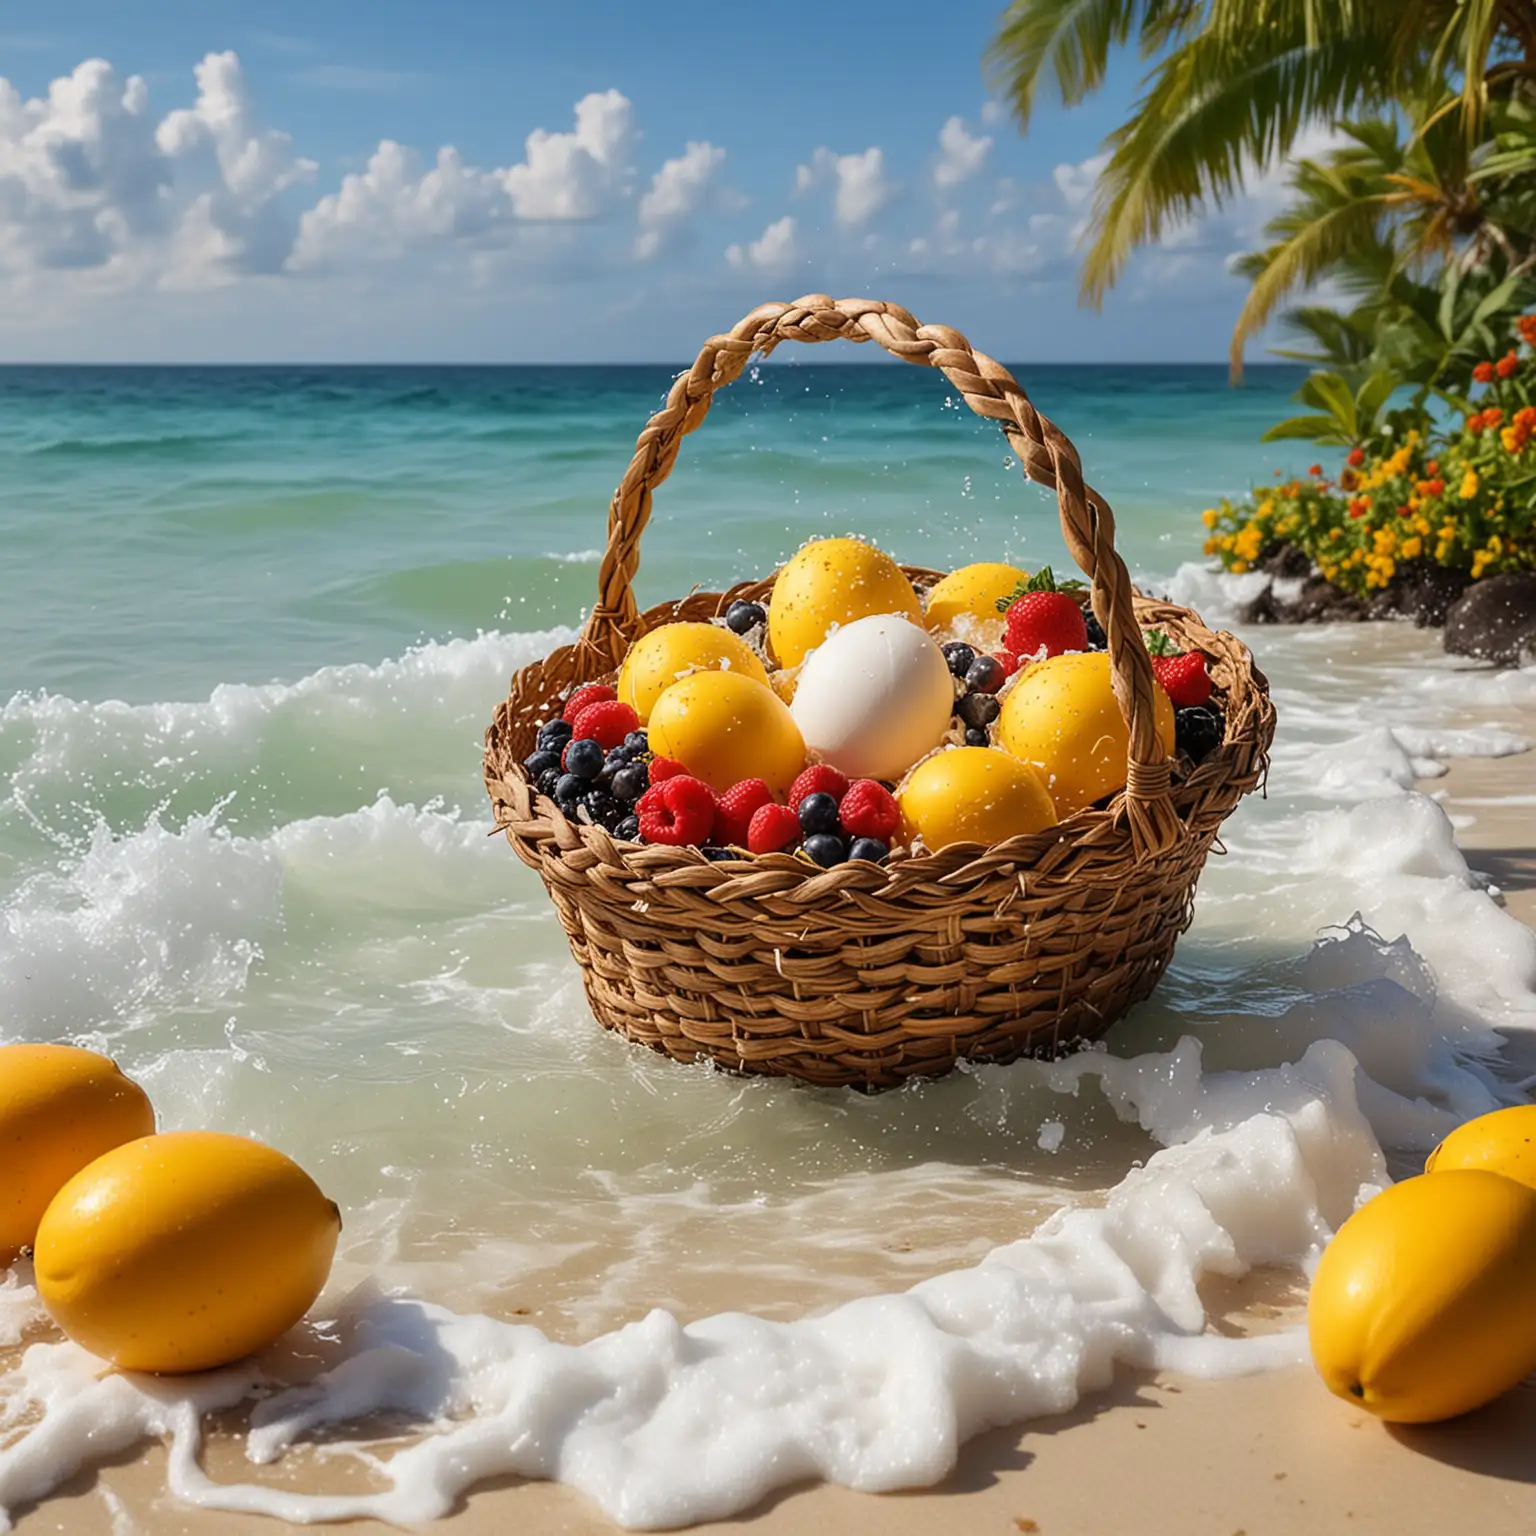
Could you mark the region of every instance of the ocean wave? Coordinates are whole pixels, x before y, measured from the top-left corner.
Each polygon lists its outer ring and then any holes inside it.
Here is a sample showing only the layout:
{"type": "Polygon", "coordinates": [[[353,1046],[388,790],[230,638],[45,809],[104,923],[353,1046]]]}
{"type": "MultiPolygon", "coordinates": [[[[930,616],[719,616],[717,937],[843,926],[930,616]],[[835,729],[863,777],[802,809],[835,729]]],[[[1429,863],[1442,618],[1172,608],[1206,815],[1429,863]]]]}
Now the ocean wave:
{"type": "Polygon", "coordinates": [[[225,452],[236,440],[227,434],[196,434],[176,433],[102,438],[59,438],[19,450],[28,457],[69,458],[153,458],[162,457],[178,459],[199,458],[217,452],[225,452]]]}

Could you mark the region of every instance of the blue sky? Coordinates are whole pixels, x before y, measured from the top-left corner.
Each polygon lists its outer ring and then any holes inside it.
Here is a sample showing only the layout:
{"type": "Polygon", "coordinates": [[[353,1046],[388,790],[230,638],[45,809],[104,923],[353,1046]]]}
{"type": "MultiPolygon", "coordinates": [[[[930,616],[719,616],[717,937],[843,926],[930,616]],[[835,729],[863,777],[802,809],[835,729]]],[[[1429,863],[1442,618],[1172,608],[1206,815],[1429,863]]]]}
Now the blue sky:
{"type": "Polygon", "coordinates": [[[59,1],[6,8],[0,31],[0,279],[9,289],[0,360],[672,360],[761,301],[815,291],[874,294],[965,331],[984,349],[1015,360],[1221,360],[1243,290],[1225,269],[1280,201],[1276,177],[1138,258],[1101,315],[1078,307],[1073,239],[1091,193],[1100,143],[1133,100],[1141,65],[1127,57],[1102,93],[1072,111],[1046,106],[1024,138],[988,98],[981,63],[999,4],[676,0],[663,7],[581,0],[555,5],[329,0],[156,0],[153,6],[59,1]]]}

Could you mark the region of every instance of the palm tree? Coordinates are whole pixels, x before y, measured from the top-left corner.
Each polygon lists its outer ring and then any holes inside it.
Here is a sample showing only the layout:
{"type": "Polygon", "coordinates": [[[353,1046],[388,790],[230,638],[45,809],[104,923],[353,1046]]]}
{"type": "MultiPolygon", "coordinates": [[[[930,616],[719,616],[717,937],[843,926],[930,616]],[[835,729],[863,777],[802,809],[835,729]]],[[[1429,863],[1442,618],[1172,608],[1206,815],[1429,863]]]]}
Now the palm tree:
{"type": "Polygon", "coordinates": [[[1292,295],[1337,274],[1367,302],[1392,295],[1399,273],[1427,272],[1450,262],[1467,271],[1501,268],[1507,273],[1525,270],[1536,248],[1536,124],[1524,104],[1491,103],[1487,121],[1495,136],[1470,151],[1452,110],[1454,99],[1424,110],[1405,103],[1408,119],[1424,124],[1405,136],[1397,119],[1377,118],[1337,125],[1347,142],[1323,158],[1300,160],[1290,174],[1291,202],[1264,230],[1274,243],[1235,262],[1234,269],[1253,283],[1231,340],[1233,380],[1241,378],[1244,345],[1292,295]]]}
{"type": "Polygon", "coordinates": [[[1157,239],[1208,204],[1221,205],[1256,167],[1272,165],[1290,153],[1302,129],[1421,97],[1426,83],[1453,75],[1462,82],[1454,117],[1469,149],[1484,140],[1483,118],[1492,102],[1530,97],[1536,90],[1536,0],[1012,0],[988,57],[1021,127],[1025,127],[1045,85],[1053,84],[1065,104],[1075,104],[1102,86],[1112,52],[1134,40],[1153,66],[1131,118],[1108,138],[1109,159],[1096,188],[1083,274],[1083,297],[1099,304],[1134,249],[1157,239]]]}

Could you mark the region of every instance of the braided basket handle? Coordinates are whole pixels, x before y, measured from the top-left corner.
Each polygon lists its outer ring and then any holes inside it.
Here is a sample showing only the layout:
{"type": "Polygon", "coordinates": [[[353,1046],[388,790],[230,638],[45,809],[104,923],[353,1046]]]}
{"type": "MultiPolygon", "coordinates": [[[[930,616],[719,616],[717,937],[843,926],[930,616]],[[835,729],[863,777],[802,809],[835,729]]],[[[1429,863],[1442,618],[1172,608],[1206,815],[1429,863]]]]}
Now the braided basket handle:
{"type": "Polygon", "coordinates": [[[610,506],[607,545],[599,570],[599,595],[581,639],[616,668],[638,630],[639,614],[633,591],[641,536],[651,516],[652,493],[673,470],[683,436],[701,426],[716,390],[736,380],[754,354],[769,355],[782,341],[874,340],[897,358],[940,369],[975,413],[999,423],[1028,478],[1057,491],[1063,537],[1072,556],[1090,582],[1093,609],[1107,635],[1115,694],[1129,729],[1128,779],[1122,804],[1139,856],[1163,852],[1176,842],[1182,831],[1170,799],[1170,766],[1155,729],[1153,669],[1134,613],[1130,577],[1114,545],[1115,518],[1106,502],[1083,482],[1077,451],[1058,427],[1037,412],[1010,372],[949,327],[921,324],[901,306],[872,300],[809,295],[791,303],[768,303],[754,309],[727,334],[708,339],[690,370],[676,379],[664,406],[648,421],[610,506]]]}

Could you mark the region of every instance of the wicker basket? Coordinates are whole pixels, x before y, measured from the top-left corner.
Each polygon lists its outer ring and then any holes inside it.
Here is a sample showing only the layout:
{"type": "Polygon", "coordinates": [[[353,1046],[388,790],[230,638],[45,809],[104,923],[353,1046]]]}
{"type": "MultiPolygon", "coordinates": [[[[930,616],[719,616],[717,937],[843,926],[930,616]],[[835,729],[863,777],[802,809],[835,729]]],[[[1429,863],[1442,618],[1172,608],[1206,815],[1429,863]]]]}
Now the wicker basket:
{"type": "MultiPolygon", "coordinates": [[[[1275,722],[1266,682],[1239,641],[1206,628],[1194,612],[1138,596],[1116,551],[1112,511],[1083,481],[1076,452],[1004,368],[946,327],[921,325],[898,305],[815,295],[757,308],[727,335],[713,337],[646,426],[611,507],[597,603],[578,642],[517,673],[486,737],[485,776],[498,827],[548,887],[600,1023],[684,1062],[705,1058],[733,1070],[875,1089],[946,1072],[961,1059],[996,1062],[1058,1052],[1097,1036],[1154,988],[1191,916],[1195,883],[1223,820],[1263,776],[1275,722]],[[533,749],[538,724],[576,684],[611,679],[632,641],[661,623],[712,618],[736,598],[766,599],[773,578],[637,611],[631,586],[655,488],[671,473],[683,436],[703,423],[714,393],[782,341],[874,340],[899,358],[940,369],[977,414],[998,421],[1030,479],[1056,488],[1065,543],[1090,581],[1093,609],[1106,630],[1118,699],[1131,727],[1128,787],[1105,809],[1088,809],[1036,835],[824,870],[788,853],[715,863],[695,849],[618,843],[601,827],[573,822],[534,789],[520,763],[533,749]],[[1177,783],[1156,741],[1151,666],[1140,631],[1154,625],[1206,657],[1226,719],[1225,742],[1177,783]]],[[[920,589],[938,573],[908,569],[920,589]]]]}

